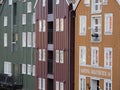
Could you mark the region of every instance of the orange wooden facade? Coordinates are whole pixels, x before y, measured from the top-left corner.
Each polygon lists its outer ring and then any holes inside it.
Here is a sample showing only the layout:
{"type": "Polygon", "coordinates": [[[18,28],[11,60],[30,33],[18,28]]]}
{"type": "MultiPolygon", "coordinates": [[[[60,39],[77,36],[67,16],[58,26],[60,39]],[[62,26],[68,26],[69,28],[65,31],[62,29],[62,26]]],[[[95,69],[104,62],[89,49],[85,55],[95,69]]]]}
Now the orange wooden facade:
{"type": "Polygon", "coordinates": [[[82,90],[78,88],[80,87],[79,79],[81,75],[87,76],[86,77],[86,90],[90,90],[88,88],[88,83],[90,86],[91,82],[91,78],[99,78],[99,82],[101,89],[102,90],[104,90],[104,79],[110,79],[112,82],[112,90],[120,90],[120,47],[120,24],[120,7],[117,1],[115,0],[108,0],[108,4],[106,5],[102,5],[102,11],[101,13],[93,14],[91,12],[91,4],[92,0],[90,0],[90,6],[86,6],[84,3],[84,0],[80,0],[76,9],[75,27],[75,89],[73,90],[82,90]],[[102,19],[101,37],[101,41],[96,43],[91,42],[91,28],[90,30],[91,24],[91,17],[94,15],[100,15],[102,19]],[[112,35],[104,35],[104,33],[105,27],[104,29],[105,21],[104,23],[105,18],[104,17],[105,13],[112,13],[113,15],[113,30],[112,35]],[[104,66],[104,47],[111,47],[112,49],[112,68],[110,69],[106,69],[104,66]],[[92,46],[99,47],[99,66],[97,67],[92,66],[91,63],[91,47],[94,47],[92,46]],[[79,33],[79,29],[80,25],[79,22],[80,22],[79,18],[81,15],[85,15],[86,17],[86,35],[84,36],[80,36],[79,33]],[[80,63],[79,56],[79,46],[86,46],[86,65],[84,66],[80,66],[79,63],[80,63]],[[96,73],[91,73],[94,72],[96,73]]]}

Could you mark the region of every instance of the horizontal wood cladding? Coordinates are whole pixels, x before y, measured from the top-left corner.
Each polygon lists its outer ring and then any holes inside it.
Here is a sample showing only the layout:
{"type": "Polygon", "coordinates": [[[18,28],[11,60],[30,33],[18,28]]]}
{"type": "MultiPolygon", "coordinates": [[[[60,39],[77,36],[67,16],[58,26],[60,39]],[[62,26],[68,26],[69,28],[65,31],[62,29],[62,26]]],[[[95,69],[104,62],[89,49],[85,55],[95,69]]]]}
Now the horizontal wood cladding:
{"type": "MultiPolygon", "coordinates": [[[[120,57],[119,52],[120,54],[120,47],[119,49],[120,43],[120,39],[119,41],[120,35],[120,24],[119,26],[120,20],[118,19],[120,15],[119,8],[119,4],[115,1],[109,0],[107,5],[102,5],[102,12],[97,14],[92,14],[91,11],[91,4],[87,8],[84,4],[84,0],[81,0],[76,10],[75,28],[75,90],[79,90],[79,69],[80,71],[79,62],[79,46],[86,46],[87,53],[86,60],[87,65],[91,65],[91,48],[92,46],[99,47],[99,66],[104,68],[104,47],[111,47],[113,50],[113,57],[112,64],[113,62],[112,69],[112,90],[119,90],[120,80],[120,69],[119,71],[120,65],[119,67],[120,61],[120,57]],[[101,15],[102,21],[102,29],[101,33],[102,37],[101,41],[98,43],[92,43],[91,40],[91,28],[90,30],[91,24],[91,19],[92,15],[101,15]],[[104,15],[107,13],[112,13],[113,15],[113,31],[112,35],[105,35],[104,32],[105,28],[104,27],[105,23],[105,19],[104,15]],[[80,36],[79,33],[79,19],[80,15],[85,15],[87,20],[87,26],[86,35],[84,36],[80,36]]],[[[104,89],[104,81],[99,82],[101,83],[102,89],[104,89]]],[[[89,1],[92,2],[92,0],[89,1]]]]}

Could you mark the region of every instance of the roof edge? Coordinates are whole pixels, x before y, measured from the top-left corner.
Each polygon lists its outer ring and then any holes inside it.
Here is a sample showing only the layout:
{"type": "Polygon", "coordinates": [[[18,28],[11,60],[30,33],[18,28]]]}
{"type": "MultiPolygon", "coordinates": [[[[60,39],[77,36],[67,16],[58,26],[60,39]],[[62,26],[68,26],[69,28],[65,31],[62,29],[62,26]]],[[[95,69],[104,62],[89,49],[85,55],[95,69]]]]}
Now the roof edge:
{"type": "Polygon", "coordinates": [[[76,10],[76,6],[77,8],[79,1],[80,3],[80,0],[76,0],[76,1],[73,5],[73,10],[76,10]]]}

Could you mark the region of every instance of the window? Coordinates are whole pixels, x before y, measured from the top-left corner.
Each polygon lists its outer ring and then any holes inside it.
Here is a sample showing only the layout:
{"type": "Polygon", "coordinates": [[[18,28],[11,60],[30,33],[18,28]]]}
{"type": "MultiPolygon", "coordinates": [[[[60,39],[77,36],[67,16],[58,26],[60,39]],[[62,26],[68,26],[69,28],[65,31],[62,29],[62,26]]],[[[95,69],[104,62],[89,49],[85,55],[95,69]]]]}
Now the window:
{"type": "Polygon", "coordinates": [[[102,5],[101,0],[92,0],[92,13],[101,13],[102,9],[102,5]]]}
{"type": "Polygon", "coordinates": [[[26,74],[26,64],[22,64],[22,74],[26,74]]]}
{"type": "Polygon", "coordinates": [[[11,76],[12,74],[12,63],[10,62],[4,62],[4,74],[7,74],[11,76]]]}
{"type": "Polygon", "coordinates": [[[56,18],[56,31],[59,31],[59,18],[56,18]]]}
{"type": "Polygon", "coordinates": [[[60,63],[64,63],[64,51],[62,50],[60,50],[60,63]]]}
{"type": "Polygon", "coordinates": [[[45,61],[46,54],[45,53],[45,49],[39,49],[39,61],[45,61]]]}
{"type": "Polygon", "coordinates": [[[56,50],[56,63],[59,63],[59,50],[56,50]]]}
{"type": "Polygon", "coordinates": [[[101,40],[101,24],[102,26],[101,16],[99,15],[95,15],[91,17],[93,18],[92,19],[91,22],[92,20],[91,25],[92,27],[91,30],[92,28],[91,33],[91,41],[94,42],[100,42],[101,40]]]}
{"type": "Polygon", "coordinates": [[[79,90],[86,90],[86,77],[82,76],[81,75],[79,82],[79,90]]]}
{"type": "Polygon", "coordinates": [[[56,81],[56,90],[59,90],[59,81],[56,81]]]}
{"type": "Polygon", "coordinates": [[[4,33],[4,47],[7,47],[7,33],[4,33]]]}
{"type": "Polygon", "coordinates": [[[26,23],[26,14],[22,14],[22,25],[25,25],[26,23]]]}
{"type": "Polygon", "coordinates": [[[112,48],[104,48],[104,58],[105,64],[103,64],[107,67],[111,67],[112,65],[112,48]]]}
{"type": "Polygon", "coordinates": [[[86,64],[86,47],[84,46],[80,46],[79,49],[79,59],[80,65],[85,64],[86,64]]]}
{"type": "Polygon", "coordinates": [[[43,50],[39,49],[39,59],[41,62],[42,58],[42,51],[43,50]]]}
{"type": "Polygon", "coordinates": [[[9,1],[8,5],[12,5],[12,0],[9,0],[9,1]]]}
{"type": "Polygon", "coordinates": [[[90,0],[84,0],[84,4],[87,6],[90,6],[90,0]]]}
{"type": "Polygon", "coordinates": [[[32,69],[33,72],[33,76],[35,76],[35,65],[33,65],[33,71],[32,69]]]}
{"type": "Polygon", "coordinates": [[[46,0],[42,0],[42,6],[45,7],[46,0]]]}
{"type": "Polygon", "coordinates": [[[42,30],[42,23],[40,19],[39,21],[39,32],[43,31],[42,30]]]}
{"type": "Polygon", "coordinates": [[[35,24],[35,13],[33,13],[33,24],[35,24]]]}
{"type": "Polygon", "coordinates": [[[103,0],[103,5],[107,5],[108,4],[108,0],[103,0]]]}
{"type": "Polygon", "coordinates": [[[104,90],[112,90],[112,81],[110,80],[104,80],[104,90]]]}
{"type": "Polygon", "coordinates": [[[26,47],[26,32],[22,32],[22,47],[26,47]]]}
{"type": "Polygon", "coordinates": [[[31,13],[32,11],[32,2],[27,2],[27,13],[31,13]]]}
{"type": "Polygon", "coordinates": [[[62,17],[60,20],[60,31],[64,31],[64,19],[62,17]]]}
{"type": "Polygon", "coordinates": [[[47,31],[46,30],[46,22],[47,21],[43,20],[43,32],[47,31]]]}
{"type": "Polygon", "coordinates": [[[31,65],[29,63],[27,66],[27,74],[30,75],[31,75],[32,69],[31,65]]]}
{"type": "Polygon", "coordinates": [[[98,67],[99,61],[99,48],[97,47],[91,47],[91,57],[92,65],[97,65],[98,67]]]}
{"type": "Polygon", "coordinates": [[[56,0],[56,4],[59,4],[60,2],[60,0],[56,0]]]}
{"type": "Polygon", "coordinates": [[[79,27],[80,31],[79,34],[82,35],[86,35],[86,16],[82,15],[81,17],[80,15],[80,22],[79,26],[80,28],[79,27]]]}
{"type": "Polygon", "coordinates": [[[64,83],[62,82],[60,82],[60,90],[64,90],[64,83]]]}
{"type": "Polygon", "coordinates": [[[31,36],[32,33],[31,32],[27,32],[27,47],[31,47],[32,45],[32,34],[31,36]]]}
{"type": "Polygon", "coordinates": [[[42,58],[44,62],[45,60],[45,50],[44,48],[42,54],[43,52],[43,58],[42,58]]]}
{"type": "Polygon", "coordinates": [[[45,90],[45,79],[43,78],[38,78],[38,89],[41,90],[45,90]]]}
{"type": "Polygon", "coordinates": [[[8,17],[6,16],[4,16],[4,26],[7,26],[8,22],[8,17]]]}
{"type": "Polygon", "coordinates": [[[105,25],[104,29],[105,27],[104,34],[107,35],[112,35],[113,29],[113,14],[111,13],[106,13],[105,16],[105,25]]]}

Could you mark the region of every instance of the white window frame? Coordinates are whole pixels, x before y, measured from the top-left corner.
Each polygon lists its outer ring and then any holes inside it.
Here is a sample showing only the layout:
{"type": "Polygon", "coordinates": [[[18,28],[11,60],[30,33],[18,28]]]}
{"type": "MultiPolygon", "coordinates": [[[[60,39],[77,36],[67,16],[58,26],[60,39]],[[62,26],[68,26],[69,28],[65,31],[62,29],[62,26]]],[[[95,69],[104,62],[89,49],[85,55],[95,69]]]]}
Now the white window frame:
{"type": "Polygon", "coordinates": [[[42,60],[45,61],[46,57],[46,50],[44,49],[42,49],[42,53],[43,57],[42,55],[42,60]]]}
{"type": "Polygon", "coordinates": [[[56,4],[59,4],[60,2],[60,0],[56,0],[56,4]]]}
{"type": "Polygon", "coordinates": [[[9,74],[7,75],[12,76],[12,63],[10,62],[5,61],[4,64],[4,74],[9,74]]]}
{"type": "Polygon", "coordinates": [[[13,0],[9,0],[8,5],[12,5],[13,0]]]}
{"type": "Polygon", "coordinates": [[[79,46],[79,65],[85,65],[86,63],[86,46],[79,46]]]}
{"type": "Polygon", "coordinates": [[[31,32],[27,32],[27,47],[31,47],[32,45],[32,33],[31,32]]]}
{"type": "Polygon", "coordinates": [[[35,65],[33,65],[32,69],[33,67],[32,71],[32,75],[35,76],[35,65]]]}
{"type": "Polygon", "coordinates": [[[43,21],[39,20],[39,32],[42,32],[42,22],[43,21]]]}
{"type": "Polygon", "coordinates": [[[32,18],[33,18],[32,21],[33,19],[33,24],[35,24],[35,12],[34,12],[32,18]]]}
{"type": "Polygon", "coordinates": [[[26,25],[26,14],[22,14],[22,25],[26,25]]]}
{"type": "Polygon", "coordinates": [[[106,13],[104,16],[105,20],[104,18],[105,21],[103,22],[105,23],[104,28],[104,34],[107,35],[112,35],[113,29],[113,13],[106,13]]]}
{"type": "Polygon", "coordinates": [[[86,6],[90,6],[90,0],[84,0],[85,7],[86,6]]]}
{"type": "Polygon", "coordinates": [[[97,47],[91,47],[91,65],[95,66],[99,66],[99,48],[97,47]],[[96,52],[97,50],[97,54],[96,52]],[[95,52],[95,56],[94,54],[95,52]]]}
{"type": "Polygon", "coordinates": [[[45,79],[43,78],[38,78],[38,89],[41,90],[45,90],[45,79]]]}
{"type": "Polygon", "coordinates": [[[62,50],[60,50],[60,63],[63,64],[64,62],[64,51],[62,50]]]}
{"type": "Polygon", "coordinates": [[[87,20],[85,15],[81,15],[79,21],[79,35],[84,36],[86,35],[87,24],[87,20]]]}
{"type": "Polygon", "coordinates": [[[106,83],[108,83],[108,89],[107,90],[112,90],[112,81],[107,79],[104,79],[104,90],[106,90],[107,87],[106,88],[106,83]],[[109,86],[111,83],[111,89],[109,89],[110,87],[109,86]]]}
{"type": "Polygon", "coordinates": [[[42,0],[42,6],[45,7],[46,1],[47,0],[42,0]]]}
{"type": "Polygon", "coordinates": [[[26,74],[26,64],[22,64],[22,74],[26,74]]]}
{"type": "Polygon", "coordinates": [[[60,88],[59,81],[56,81],[56,90],[60,90],[58,89],[60,88]]]}
{"type": "Polygon", "coordinates": [[[4,47],[7,47],[8,46],[8,42],[7,44],[8,40],[8,36],[7,33],[4,33],[4,47]]]}
{"type": "Polygon", "coordinates": [[[91,10],[92,8],[91,12],[92,10],[92,14],[97,13],[101,13],[102,9],[102,4],[101,0],[98,0],[98,3],[94,2],[97,0],[92,0],[92,5],[91,10]],[[95,9],[96,5],[99,9],[97,10],[95,9]]]}
{"type": "Polygon", "coordinates": [[[64,31],[64,19],[62,17],[60,20],[60,31],[64,31]]]}
{"type": "Polygon", "coordinates": [[[56,63],[60,63],[59,62],[60,57],[59,50],[56,50],[56,63]]]}
{"type": "Polygon", "coordinates": [[[39,61],[42,61],[42,49],[39,49],[39,61]]]}
{"type": "Polygon", "coordinates": [[[36,33],[35,32],[31,33],[33,34],[32,37],[33,35],[32,44],[35,49],[35,43],[36,45],[35,41],[36,43],[36,33]]]}
{"type": "Polygon", "coordinates": [[[104,0],[102,1],[103,5],[108,5],[108,0],[104,0]]]}
{"type": "Polygon", "coordinates": [[[56,18],[56,31],[59,31],[60,26],[59,22],[59,18],[56,18]]]}
{"type": "Polygon", "coordinates": [[[112,56],[113,52],[112,48],[108,47],[105,47],[104,50],[104,66],[106,67],[110,67],[111,69],[112,65],[112,61],[113,55],[112,56]],[[108,65],[107,63],[108,61],[108,65]],[[106,54],[107,54],[107,55],[106,56],[106,54]],[[111,56],[110,57],[110,55],[111,55],[111,56]]]}
{"type": "Polygon", "coordinates": [[[91,42],[101,42],[102,36],[101,38],[102,30],[102,19],[101,15],[92,15],[91,20],[91,28],[92,26],[91,30],[91,42]],[[93,34],[98,34],[98,39],[97,39],[94,37],[92,37],[93,34]],[[98,20],[98,24],[96,24],[96,20],[98,20]],[[97,29],[96,30],[96,28],[97,28],[97,29]]]}
{"type": "Polygon", "coordinates": [[[22,47],[26,47],[26,40],[27,36],[26,38],[26,32],[22,32],[22,47]]]}
{"type": "Polygon", "coordinates": [[[8,25],[8,17],[6,16],[4,16],[4,27],[8,25]]]}
{"type": "Polygon", "coordinates": [[[86,77],[84,76],[79,76],[79,90],[86,90],[86,77]],[[81,82],[81,80],[82,80],[82,81],[81,82]]]}
{"type": "Polygon", "coordinates": [[[60,90],[64,90],[64,83],[62,82],[60,82],[60,90]]]}
{"type": "Polygon", "coordinates": [[[27,2],[27,13],[31,13],[32,11],[32,2],[27,2]]]}
{"type": "Polygon", "coordinates": [[[31,75],[32,71],[32,68],[30,64],[27,64],[27,74],[30,75],[31,75]]]}

